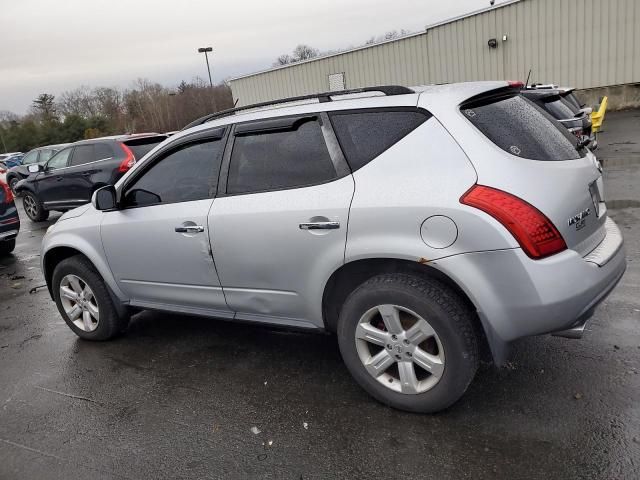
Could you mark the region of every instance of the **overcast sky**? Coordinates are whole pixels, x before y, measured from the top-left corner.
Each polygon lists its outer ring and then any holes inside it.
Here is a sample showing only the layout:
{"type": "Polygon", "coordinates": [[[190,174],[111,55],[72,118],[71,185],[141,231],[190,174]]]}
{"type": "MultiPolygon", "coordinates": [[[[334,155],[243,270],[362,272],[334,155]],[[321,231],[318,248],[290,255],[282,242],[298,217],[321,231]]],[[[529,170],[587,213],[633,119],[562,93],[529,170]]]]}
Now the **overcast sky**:
{"type": "Polygon", "coordinates": [[[45,92],[56,94],[82,85],[128,87],[135,78],[144,77],[171,87],[196,76],[207,77],[203,55],[196,52],[198,46],[214,47],[212,62],[214,83],[236,75],[270,67],[277,55],[291,51],[297,44],[306,43],[322,51],[360,45],[373,35],[380,35],[389,30],[423,30],[426,25],[454,16],[489,6],[489,0],[235,0],[231,1],[197,0],[166,1],[160,0],[0,0],[0,109],[24,114],[37,94],[45,92]]]}

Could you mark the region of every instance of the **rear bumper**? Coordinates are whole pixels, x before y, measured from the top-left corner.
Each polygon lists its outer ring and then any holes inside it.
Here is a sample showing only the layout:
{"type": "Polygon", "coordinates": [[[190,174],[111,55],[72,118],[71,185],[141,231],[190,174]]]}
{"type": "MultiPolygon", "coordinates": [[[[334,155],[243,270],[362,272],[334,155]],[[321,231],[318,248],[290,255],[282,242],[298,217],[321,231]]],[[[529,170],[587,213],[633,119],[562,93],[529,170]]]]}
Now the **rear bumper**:
{"type": "Polygon", "coordinates": [[[580,327],[590,318],[597,305],[604,300],[620,280],[626,268],[625,253],[621,234],[614,222],[607,219],[607,234],[601,244],[584,258],[572,249],[542,260],[533,260],[527,257],[521,249],[506,250],[460,255],[439,261],[438,266],[463,288],[475,304],[489,337],[497,342],[508,342],[522,337],[562,331],[580,327]]]}

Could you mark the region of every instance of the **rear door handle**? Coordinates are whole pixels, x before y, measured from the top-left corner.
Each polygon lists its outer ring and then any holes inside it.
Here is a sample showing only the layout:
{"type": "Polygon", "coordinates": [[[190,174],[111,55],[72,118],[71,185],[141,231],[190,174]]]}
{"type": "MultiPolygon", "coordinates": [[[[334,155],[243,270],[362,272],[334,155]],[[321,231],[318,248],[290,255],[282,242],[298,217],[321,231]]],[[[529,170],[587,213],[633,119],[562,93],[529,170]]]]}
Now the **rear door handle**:
{"type": "Polygon", "coordinates": [[[340,222],[333,222],[329,221],[327,222],[320,222],[300,223],[298,227],[302,230],[331,230],[340,228],[340,222]]]}
{"type": "Polygon", "coordinates": [[[201,233],[205,230],[203,226],[197,225],[187,225],[189,226],[184,226],[176,227],[175,230],[176,233],[201,233]]]}

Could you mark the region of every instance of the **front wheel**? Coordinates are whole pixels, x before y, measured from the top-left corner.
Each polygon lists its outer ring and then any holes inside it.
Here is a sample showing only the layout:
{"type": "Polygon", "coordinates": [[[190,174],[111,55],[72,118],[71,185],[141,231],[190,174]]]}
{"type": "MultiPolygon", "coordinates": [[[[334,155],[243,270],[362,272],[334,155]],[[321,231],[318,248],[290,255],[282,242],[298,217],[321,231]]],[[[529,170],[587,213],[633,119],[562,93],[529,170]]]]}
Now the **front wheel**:
{"type": "Polygon", "coordinates": [[[350,294],[342,308],[338,324],[338,339],[341,353],[347,367],[357,382],[376,399],[395,408],[415,412],[437,412],[450,406],[462,396],[474,377],[478,366],[478,347],[473,325],[473,313],[456,292],[436,280],[403,274],[383,274],[370,279],[350,294]]]}
{"type": "Polygon", "coordinates": [[[23,202],[23,206],[26,213],[29,218],[34,222],[41,222],[46,220],[49,216],[49,211],[45,209],[41,201],[32,193],[29,192],[24,194],[23,202]]]}
{"type": "Polygon", "coordinates": [[[19,181],[17,178],[13,177],[14,178],[11,178],[9,182],[9,186],[12,191],[14,195],[14,196],[18,196],[18,192],[16,191],[16,187],[19,181]]]}
{"type": "Polygon", "coordinates": [[[67,324],[81,339],[101,341],[113,338],[126,328],[129,318],[118,314],[106,285],[101,277],[90,262],[83,256],[74,256],[64,260],[55,267],[52,280],[52,289],[58,310],[67,324]]]}

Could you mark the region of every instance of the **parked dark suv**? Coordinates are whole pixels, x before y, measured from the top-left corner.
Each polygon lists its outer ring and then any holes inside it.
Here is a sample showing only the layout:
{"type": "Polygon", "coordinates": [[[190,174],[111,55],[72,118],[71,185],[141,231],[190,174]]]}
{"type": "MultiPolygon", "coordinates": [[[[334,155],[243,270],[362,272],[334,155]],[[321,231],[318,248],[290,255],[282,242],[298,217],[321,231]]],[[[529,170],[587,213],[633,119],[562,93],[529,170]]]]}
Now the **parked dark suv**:
{"type": "Polygon", "coordinates": [[[30,177],[15,184],[15,189],[18,194],[24,195],[23,205],[28,217],[36,222],[47,220],[50,210],[65,211],[89,202],[94,191],[104,186],[113,184],[141,158],[157,145],[167,138],[166,135],[154,134],[137,134],[98,138],[77,142],[59,151],[45,165],[33,164],[29,166],[30,177]]]}
{"type": "Polygon", "coordinates": [[[15,187],[19,181],[27,178],[30,174],[28,168],[29,165],[34,164],[39,164],[44,165],[54,155],[63,148],[70,145],[66,143],[64,144],[50,145],[36,148],[25,154],[20,165],[15,166],[9,169],[6,176],[6,182],[11,188],[14,194],[16,193],[15,187]]]}

